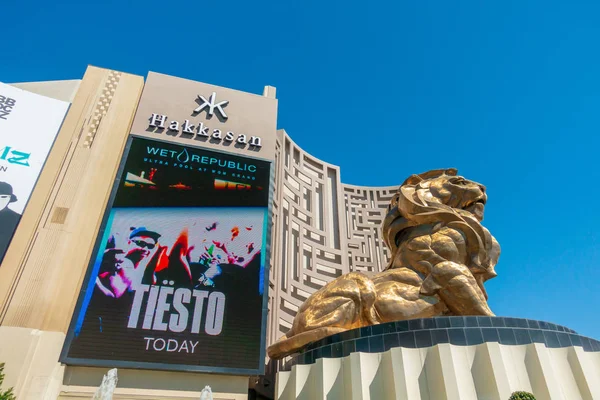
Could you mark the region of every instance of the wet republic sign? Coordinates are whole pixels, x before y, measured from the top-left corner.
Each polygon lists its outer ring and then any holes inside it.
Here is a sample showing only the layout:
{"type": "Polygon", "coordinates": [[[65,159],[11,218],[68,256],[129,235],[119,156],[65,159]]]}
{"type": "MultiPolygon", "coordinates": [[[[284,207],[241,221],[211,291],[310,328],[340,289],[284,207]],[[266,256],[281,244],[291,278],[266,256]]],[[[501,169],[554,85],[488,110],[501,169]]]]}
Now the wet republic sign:
{"type": "Polygon", "coordinates": [[[176,142],[181,144],[214,148],[218,150],[270,159],[274,158],[277,103],[275,98],[261,96],[183,79],[155,73],[150,73],[138,108],[132,129],[133,135],[176,142]]]}

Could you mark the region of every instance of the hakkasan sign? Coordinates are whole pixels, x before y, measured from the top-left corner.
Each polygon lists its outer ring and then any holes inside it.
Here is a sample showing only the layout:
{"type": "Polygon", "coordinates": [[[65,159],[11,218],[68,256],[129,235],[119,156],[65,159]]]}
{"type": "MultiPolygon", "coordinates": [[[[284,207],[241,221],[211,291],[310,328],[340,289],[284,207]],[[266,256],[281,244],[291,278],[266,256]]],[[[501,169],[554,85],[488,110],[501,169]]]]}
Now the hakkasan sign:
{"type": "Polygon", "coordinates": [[[277,99],[267,97],[151,72],[148,76],[132,128],[134,134],[152,139],[165,140],[189,146],[200,146],[247,156],[274,160],[276,139],[277,99]]]}
{"type": "MultiPolygon", "coordinates": [[[[272,161],[214,150],[202,145],[182,145],[178,140],[158,140],[132,130],[103,224],[61,356],[64,364],[212,372],[242,375],[261,374],[264,369],[269,254],[272,161]]],[[[145,89],[136,117],[144,115],[145,89]]]]}

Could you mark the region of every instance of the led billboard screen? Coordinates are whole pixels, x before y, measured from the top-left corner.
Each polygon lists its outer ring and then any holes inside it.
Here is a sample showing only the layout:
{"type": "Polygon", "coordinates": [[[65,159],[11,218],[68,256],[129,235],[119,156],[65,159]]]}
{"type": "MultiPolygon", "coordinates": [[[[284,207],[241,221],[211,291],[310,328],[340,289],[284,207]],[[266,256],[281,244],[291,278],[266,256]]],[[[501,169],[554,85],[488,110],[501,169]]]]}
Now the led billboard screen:
{"type": "Polygon", "coordinates": [[[68,364],[206,371],[243,374],[261,373],[264,363],[264,334],[265,330],[269,211],[271,162],[175,144],[133,137],[130,142],[105,219],[63,351],[62,361],[68,364]]]}

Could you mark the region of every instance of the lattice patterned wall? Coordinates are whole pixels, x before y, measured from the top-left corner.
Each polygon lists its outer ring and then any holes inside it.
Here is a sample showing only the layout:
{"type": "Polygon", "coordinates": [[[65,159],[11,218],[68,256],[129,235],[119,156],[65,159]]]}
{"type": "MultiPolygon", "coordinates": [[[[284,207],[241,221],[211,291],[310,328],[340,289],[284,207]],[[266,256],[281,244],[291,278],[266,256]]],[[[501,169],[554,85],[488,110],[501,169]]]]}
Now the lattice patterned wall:
{"type": "Polygon", "coordinates": [[[272,242],[268,331],[267,342],[272,343],[288,331],[300,305],[313,293],[338,276],[351,271],[379,271],[387,265],[387,252],[381,240],[380,225],[389,201],[397,187],[372,188],[341,184],[339,167],[326,163],[311,156],[296,145],[284,131],[279,131],[276,152],[275,192],[274,196],[272,242]]]}
{"type": "Polygon", "coordinates": [[[399,187],[377,188],[370,188],[348,185],[343,185],[344,206],[346,213],[346,233],[348,252],[348,263],[350,271],[373,272],[379,272],[386,266],[390,256],[389,250],[384,244],[381,233],[381,226],[391,199],[399,187]]]}

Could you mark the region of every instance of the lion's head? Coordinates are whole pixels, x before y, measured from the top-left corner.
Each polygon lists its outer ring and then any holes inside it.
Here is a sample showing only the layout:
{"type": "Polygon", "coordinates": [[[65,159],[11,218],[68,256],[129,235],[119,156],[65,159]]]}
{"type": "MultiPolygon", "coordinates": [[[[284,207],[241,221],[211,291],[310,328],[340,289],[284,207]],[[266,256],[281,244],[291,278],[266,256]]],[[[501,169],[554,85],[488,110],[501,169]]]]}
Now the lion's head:
{"type": "Polygon", "coordinates": [[[386,245],[395,253],[398,246],[397,242],[401,232],[408,228],[425,224],[434,224],[438,223],[460,225],[460,230],[466,235],[470,252],[474,253],[474,265],[496,264],[490,257],[497,259],[499,248],[492,236],[481,225],[487,198],[485,186],[457,175],[457,170],[452,168],[430,171],[407,178],[391,201],[382,228],[386,245]]]}
{"type": "MultiPolygon", "coordinates": [[[[426,172],[422,174],[410,176],[402,185],[400,191],[404,193],[404,198],[418,207],[423,206],[435,207],[440,205],[454,209],[458,209],[466,211],[472,214],[479,221],[483,220],[484,208],[487,198],[485,191],[485,186],[469,180],[457,175],[457,169],[453,169],[435,170],[426,172]]],[[[407,204],[403,204],[409,208],[413,208],[414,206],[407,204]]],[[[403,197],[398,193],[397,198],[403,197]]]]}

